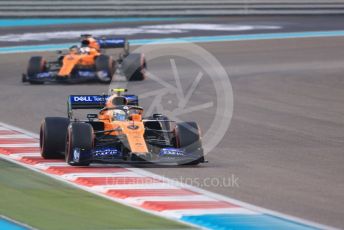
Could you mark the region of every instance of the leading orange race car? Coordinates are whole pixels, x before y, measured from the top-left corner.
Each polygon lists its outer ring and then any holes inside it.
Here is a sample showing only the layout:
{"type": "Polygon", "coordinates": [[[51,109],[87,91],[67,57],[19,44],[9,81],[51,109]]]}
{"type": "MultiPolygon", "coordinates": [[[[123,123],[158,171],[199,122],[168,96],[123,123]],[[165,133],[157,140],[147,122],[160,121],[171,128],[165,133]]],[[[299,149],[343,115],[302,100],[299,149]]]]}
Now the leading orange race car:
{"type": "Polygon", "coordinates": [[[127,90],[123,89],[113,89],[111,95],[71,95],[68,99],[68,118],[60,117],[48,117],[43,120],[40,131],[40,141],[41,155],[46,159],[51,159],[65,157],[67,163],[74,166],[86,166],[93,162],[112,163],[123,163],[127,162],[136,163],[171,163],[181,165],[189,164],[194,165],[205,162],[203,152],[199,127],[196,122],[176,122],[169,119],[165,116],[161,114],[154,114],[147,117],[143,117],[144,109],[138,105],[138,97],[134,95],[122,94],[127,90]],[[74,116],[74,111],[81,109],[99,109],[98,113],[94,114],[87,114],[87,119],[79,119],[74,116]]]}

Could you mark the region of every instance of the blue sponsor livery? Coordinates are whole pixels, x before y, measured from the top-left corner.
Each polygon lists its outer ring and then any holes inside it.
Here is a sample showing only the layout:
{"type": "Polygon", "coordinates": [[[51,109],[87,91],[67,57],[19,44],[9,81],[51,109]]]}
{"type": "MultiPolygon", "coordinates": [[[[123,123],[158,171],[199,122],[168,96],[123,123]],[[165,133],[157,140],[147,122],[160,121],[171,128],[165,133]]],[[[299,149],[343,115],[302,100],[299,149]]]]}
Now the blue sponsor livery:
{"type": "Polygon", "coordinates": [[[51,76],[50,72],[41,72],[43,73],[38,73],[36,76],[36,78],[50,78],[51,76]]]}
{"type": "Polygon", "coordinates": [[[98,160],[105,159],[121,159],[123,155],[122,154],[118,149],[109,147],[97,148],[92,151],[92,155],[94,159],[100,159],[98,160]]]}
{"type": "Polygon", "coordinates": [[[115,38],[113,39],[98,39],[97,41],[101,49],[102,48],[120,48],[125,47],[126,39],[122,38],[115,38]]]}
{"type": "Polygon", "coordinates": [[[92,78],[96,77],[96,73],[91,71],[78,71],[78,75],[81,77],[88,78],[92,78]]]}
{"type": "Polygon", "coordinates": [[[185,151],[181,150],[182,149],[170,148],[164,148],[160,150],[159,155],[161,157],[181,157],[185,156],[185,151]]]}

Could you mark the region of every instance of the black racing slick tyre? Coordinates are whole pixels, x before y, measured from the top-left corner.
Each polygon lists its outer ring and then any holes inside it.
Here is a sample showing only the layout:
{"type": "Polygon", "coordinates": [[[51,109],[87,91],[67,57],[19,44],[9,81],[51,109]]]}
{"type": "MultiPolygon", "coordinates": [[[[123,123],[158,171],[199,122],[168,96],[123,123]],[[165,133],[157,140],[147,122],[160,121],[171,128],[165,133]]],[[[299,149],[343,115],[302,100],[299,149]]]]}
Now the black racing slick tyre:
{"type": "Polygon", "coordinates": [[[65,142],[67,133],[67,129],[69,124],[69,119],[60,117],[47,117],[42,121],[40,129],[40,144],[41,156],[45,159],[58,159],[63,158],[64,153],[65,149],[65,142]]]}
{"type": "Polygon", "coordinates": [[[66,161],[69,165],[76,166],[88,166],[90,163],[90,153],[93,147],[93,129],[91,125],[87,123],[81,123],[75,122],[77,123],[71,123],[68,128],[68,132],[66,142],[66,161]],[[85,153],[89,153],[86,156],[85,153]]]}
{"type": "Polygon", "coordinates": [[[37,74],[41,73],[46,71],[46,61],[40,56],[34,56],[30,58],[28,65],[27,72],[28,82],[31,84],[44,84],[44,82],[32,80],[29,79],[32,77],[36,77],[37,74]]]}
{"type": "Polygon", "coordinates": [[[145,71],[147,67],[146,61],[144,55],[142,54],[132,53],[129,55],[123,60],[122,65],[122,70],[125,76],[128,81],[141,81],[145,79],[145,71]]]}
{"type": "Polygon", "coordinates": [[[101,55],[97,57],[95,61],[96,68],[96,72],[98,80],[103,83],[110,83],[114,74],[115,68],[115,63],[112,58],[112,57],[105,55],[101,55]]]}
{"type": "Polygon", "coordinates": [[[200,135],[200,130],[196,122],[181,122],[176,124],[175,131],[175,144],[177,148],[180,148],[185,149],[186,152],[192,154],[192,160],[188,160],[179,162],[178,164],[183,165],[196,165],[202,162],[204,162],[204,158],[202,145],[200,135]]]}

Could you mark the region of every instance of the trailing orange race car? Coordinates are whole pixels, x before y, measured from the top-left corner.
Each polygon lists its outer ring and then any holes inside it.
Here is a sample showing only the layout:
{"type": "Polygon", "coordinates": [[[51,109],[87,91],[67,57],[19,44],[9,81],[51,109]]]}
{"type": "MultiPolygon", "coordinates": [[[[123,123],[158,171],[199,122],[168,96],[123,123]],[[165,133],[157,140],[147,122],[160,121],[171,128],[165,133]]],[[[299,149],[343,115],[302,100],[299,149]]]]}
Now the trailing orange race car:
{"type": "Polygon", "coordinates": [[[26,74],[23,74],[22,79],[23,82],[28,82],[32,84],[42,84],[45,82],[57,82],[78,83],[88,81],[97,81],[105,83],[110,83],[116,71],[125,76],[128,81],[139,81],[145,79],[146,61],[143,54],[129,53],[129,44],[127,40],[123,38],[95,38],[90,35],[82,35],[80,48],[76,45],[69,48],[69,52],[63,55],[61,51],[57,52],[61,55],[54,61],[47,61],[41,56],[34,56],[30,58],[26,74]],[[118,60],[114,60],[111,56],[105,54],[105,49],[114,49],[116,48],[123,48],[123,52],[119,56],[118,60]]]}
{"type": "Polygon", "coordinates": [[[182,122],[178,123],[170,120],[165,115],[157,114],[143,118],[144,109],[138,105],[138,97],[135,95],[129,95],[121,94],[127,90],[121,89],[114,89],[112,95],[70,95],[68,101],[68,118],[58,117],[48,117],[43,120],[40,131],[40,145],[42,158],[51,159],[65,157],[67,163],[74,166],[86,166],[93,162],[114,163],[134,162],[167,163],[175,163],[179,165],[195,165],[204,162],[203,150],[201,142],[200,131],[196,122],[182,122]],[[76,119],[73,114],[74,109],[99,109],[98,114],[88,114],[85,120],[76,119]]]}

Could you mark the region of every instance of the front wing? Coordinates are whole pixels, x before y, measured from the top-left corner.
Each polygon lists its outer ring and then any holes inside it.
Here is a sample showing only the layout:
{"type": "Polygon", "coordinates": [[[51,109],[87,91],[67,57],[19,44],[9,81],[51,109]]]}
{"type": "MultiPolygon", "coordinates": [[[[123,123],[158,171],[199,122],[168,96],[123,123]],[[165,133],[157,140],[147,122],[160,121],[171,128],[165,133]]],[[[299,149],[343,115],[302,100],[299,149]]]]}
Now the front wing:
{"type": "Polygon", "coordinates": [[[71,76],[65,77],[58,76],[58,72],[54,71],[44,72],[29,76],[25,74],[23,74],[22,79],[23,82],[36,83],[52,82],[67,83],[79,83],[84,82],[95,81],[99,80],[95,71],[93,70],[78,70],[71,74],[71,76]]]}
{"type": "Polygon", "coordinates": [[[130,155],[124,155],[120,150],[120,149],[108,147],[102,147],[98,148],[94,148],[91,152],[80,149],[74,149],[73,154],[73,161],[76,162],[90,161],[93,162],[113,164],[122,163],[139,163],[168,164],[176,164],[186,163],[201,159],[200,163],[204,163],[203,153],[203,149],[197,149],[191,152],[184,149],[172,148],[164,148],[159,151],[159,153],[155,153],[153,152],[144,154],[134,153],[130,153],[130,155]],[[154,155],[156,157],[151,157],[154,155]]]}

